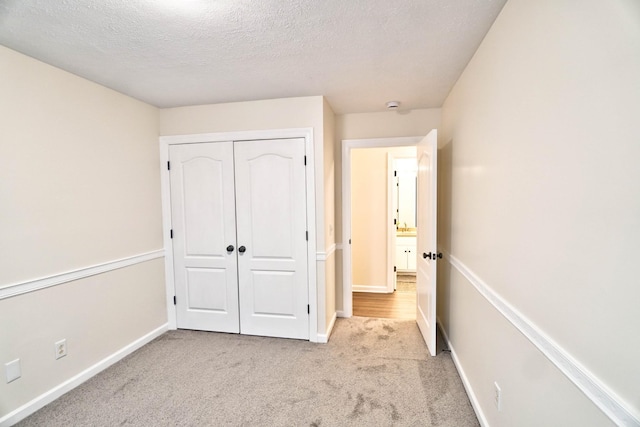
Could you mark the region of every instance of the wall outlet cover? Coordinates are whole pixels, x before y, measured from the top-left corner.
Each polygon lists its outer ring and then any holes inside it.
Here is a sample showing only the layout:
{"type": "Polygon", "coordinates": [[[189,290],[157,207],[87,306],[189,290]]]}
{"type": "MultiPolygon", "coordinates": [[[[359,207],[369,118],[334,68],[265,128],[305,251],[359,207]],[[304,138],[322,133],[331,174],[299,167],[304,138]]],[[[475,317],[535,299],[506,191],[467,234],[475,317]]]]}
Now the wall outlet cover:
{"type": "Polygon", "coordinates": [[[501,411],[501,389],[497,382],[494,382],[494,401],[495,405],[499,412],[501,411]]]}
{"type": "Polygon", "coordinates": [[[6,378],[7,384],[21,377],[21,372],[20,359],[16,359],[12,361],[5,364],[6,378]]]}
{"type": "Polygon", "coordinates": [[[62,340],[55,342],[55,358],[56,360],[61,358],[67,355],[67,352],[66,339],[62,339],[62,340]]]}

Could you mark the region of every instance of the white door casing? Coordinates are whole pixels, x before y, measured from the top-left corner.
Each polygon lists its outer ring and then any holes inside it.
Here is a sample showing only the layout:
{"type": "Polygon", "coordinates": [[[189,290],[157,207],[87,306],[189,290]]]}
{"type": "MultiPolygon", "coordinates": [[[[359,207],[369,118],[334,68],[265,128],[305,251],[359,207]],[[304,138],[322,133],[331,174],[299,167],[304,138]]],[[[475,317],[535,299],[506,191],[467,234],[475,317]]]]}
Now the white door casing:
{"type": "Polygon", "coordinates": [[[318,308],[324,306],[325,282],[318,282],[317,270],[319,261],[317,249],[316,226],[316,220],[317,212],[322,212],[323,208],[316,205],[316,196],[315,173],[317,167],[316,152],[312,128],[295,128],[260,130],[253,130],[207,133],[163,136],[159,138],[160,157],[159,161],[162,202],[163,234],[165,265],[165,293],[167,304],[167,316],[169,329],[177,329],[177,307],[174,303],[176,294],[175,267],[173,250],[174,240],[171,236],[173,231],[171,186],[170,179],[170,148],[177,145],[237,141],[302,138],[304,142],[307,162],[306,169],[306,207],[309,237],[307,243],[307,266],[308,272],[307,279],[309,306],[309,341],[314,342],[321,342],[322,338],[318,331],[318,315],[325,316],[318,313],[318,308]]]}
{"type": "Polygon", "coordinates": [[[236,251],[226,251],[229,245],[236,246],[233,146],[232,142],[176,145],[170,147],[170,182],[172,202],[171,209],[173,228],[173,257],[174,263],[177,324],[180,328],[239,333],[236,251]]]}
{"type": "Polygon", "coordinates": [[[242,334],[273,336],[303,339],[309,339],[308,287],[307,282],[307,225],[305,183],[305,147],[303,138],[285,140],[241,141],[235,143],[236,201],[238,246],[246,249],[238,255],[240,306],[240,328],[242,334]]]}
{"type": "Polygon", "coordinates": [[[433,129],[417,146],[418,172],[418,207],[417,248],[418,255],[416,263],[417,296],[416,319],[422,335],[432,356],[436,355],[436,295],[437,241],[436,229],[437,221],[437,130],[433,129]]]}

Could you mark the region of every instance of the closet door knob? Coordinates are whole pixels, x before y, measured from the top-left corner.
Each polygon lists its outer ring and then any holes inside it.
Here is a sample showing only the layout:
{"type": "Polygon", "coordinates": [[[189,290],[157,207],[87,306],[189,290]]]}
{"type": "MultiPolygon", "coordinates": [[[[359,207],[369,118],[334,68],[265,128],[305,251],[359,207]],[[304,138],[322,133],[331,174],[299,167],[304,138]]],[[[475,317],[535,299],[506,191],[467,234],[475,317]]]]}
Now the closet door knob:
{"type": "Polygon", "coordinates": [[[233,245],[229,245],[229,247],[228,245],[226,249],[227,251],[228,252],[233,252],[234,248],[234,246],[233,245]]]}
{"type": "Polygon", "coordinates": [[[246,251],[246,247],[245,246],[241,246],[238,248],[238,252],[243,253],[246,251]]]}

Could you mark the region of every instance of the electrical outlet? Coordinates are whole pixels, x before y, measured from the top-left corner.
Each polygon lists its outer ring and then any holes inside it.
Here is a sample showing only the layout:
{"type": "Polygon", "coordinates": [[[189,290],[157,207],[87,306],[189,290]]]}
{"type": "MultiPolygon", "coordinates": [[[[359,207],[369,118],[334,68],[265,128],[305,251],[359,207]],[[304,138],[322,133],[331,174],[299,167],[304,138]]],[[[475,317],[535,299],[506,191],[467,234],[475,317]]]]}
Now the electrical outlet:
{"type": "Polygon", "coordinates": [[[501,411],[501,389],[497,382],[494,382],[494,401],[495,405],[499,412],[501,411]]]}
{"type": "Polygon", "coordinates": [[[9,383],[21,377],[21,372],[20,359],[16,359],[12,361],[5,364],[6,382],[9,383]]]}
{"type": "Polygon", "coordinates": [[[61,358],[67,355],[67,350],[66,339],[62,339],[62,340],[55,342],[55,358],[56,360],[61,358]]]}

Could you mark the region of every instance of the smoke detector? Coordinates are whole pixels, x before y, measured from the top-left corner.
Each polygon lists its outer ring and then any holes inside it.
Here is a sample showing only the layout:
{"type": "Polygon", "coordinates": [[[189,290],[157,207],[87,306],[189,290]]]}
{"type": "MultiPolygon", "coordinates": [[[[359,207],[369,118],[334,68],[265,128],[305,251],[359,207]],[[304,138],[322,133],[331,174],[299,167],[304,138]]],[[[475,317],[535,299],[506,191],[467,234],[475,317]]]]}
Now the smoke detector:
{"type": "Polygon", "coordinates": [[[387,109],[391,110],[395,110],[399,108],[400,102],[396,101],[390,101],[386,103],[386,105],[387,109]]]}

